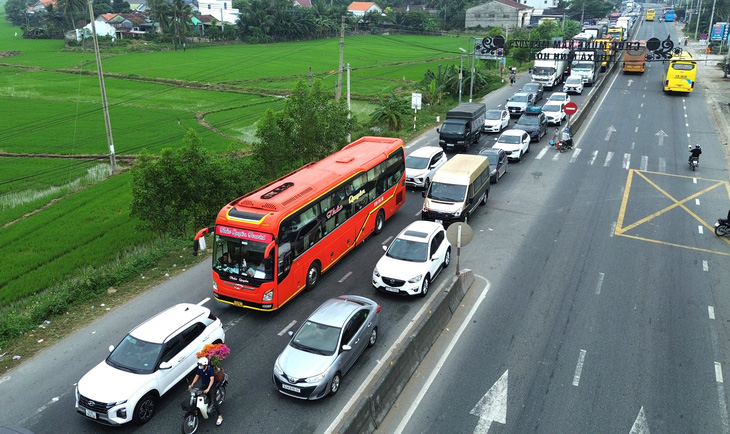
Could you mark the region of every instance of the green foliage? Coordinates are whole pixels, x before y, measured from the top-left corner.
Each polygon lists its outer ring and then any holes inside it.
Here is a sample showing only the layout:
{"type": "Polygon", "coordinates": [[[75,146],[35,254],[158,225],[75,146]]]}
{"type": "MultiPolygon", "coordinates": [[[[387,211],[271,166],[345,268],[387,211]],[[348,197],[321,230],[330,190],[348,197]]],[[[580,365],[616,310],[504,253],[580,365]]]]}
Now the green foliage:
{"type": "Polygon", "coordinates": [[[392,91],[387,97],[380,97],[380,101],[378,105],[371,116],[371,123],[378,125],[387,124],[388,131],[400,131],[403,127],[404,120],[410,118],[412,114],[410,104],[410,98],[398,95],[392,91]]]}
{"type": "Polygon", "coordinates": [[[229,177],[224,160],[202,149],[200,138],[193,130],[189,130],[185,138],[185,145],[176,149],[164,148],[158,160],[146,153],[141,154],[138,160],[132,168],[132,192],[131,215],[142,220],[144,228],[155,231],[162,236],[167,235],[178,237],[194,232],[197,228],[210,225],[222,204],[230,200],[235,187],[234,181],[229,177]]]}
{"type": "Polygon", "coordinates": [[[254,145],[253,158],[262,171],[261,175],[267,174],[282,175],[304,164],[321,159],[347,144],[347,135],[351,131],[353,122],[348,116],[348,110],[344,98],[335,101],[332,94],[323,89],[321,81],[315,80],[310,90],[304,80],[299,80],[296,84],[287,100],[283,111],[277,112],[268,109],[258,123],[256,135],[260,141],[254,145]]]}

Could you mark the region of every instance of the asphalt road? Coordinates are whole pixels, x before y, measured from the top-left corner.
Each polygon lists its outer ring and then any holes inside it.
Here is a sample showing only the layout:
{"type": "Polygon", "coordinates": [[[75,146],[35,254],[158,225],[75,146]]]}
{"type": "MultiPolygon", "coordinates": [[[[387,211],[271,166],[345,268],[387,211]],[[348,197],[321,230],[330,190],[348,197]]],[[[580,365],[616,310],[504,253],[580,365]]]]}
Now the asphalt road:
{"type": "MultiPolygon", "coordinates": [[[[428,367],[423,365],[379,432],[542,433],[650,433],[728,433],[727,391],[722,373],[728,362],[728,325],[727,263],[730,245],[711,232],[715,219],[726,214],[730,197],[726,162],[701,89],[688,96],[663,94],[661,86],[663,64],[653,62],[644,75],[617,75],[603,101],[577,136],[578,149],[553,159],[546,154],[529,162],[534,173],[559,173],[539,219],[520,229],[525,238],[513,259],[498,272],[481,271],[490,284],[488,293],[473,315],[462,319],[469,323],[456,343],[450,340],[459,323],[451,324],[428,367]],[[687,144],[703,143],[703,152],[698,172],[689,172],[687,144]]],[[[657,22],[643,25],[637,39],[676,37],[671,26],[657,22]]],[[[488,251],[482,262],[491,264],[501,252],[488,251]]]]}
{"type": "MultiPolygon", "coordinates": [[[[472,268],[488,291],[404,431],[411,432],[472,432],[485,427],[479,416],[469,413],[495,383],[506,384],[506,423],[493,422],[490,432],[628,432],[640,420],[653,432],[727,432],[726,391],[718,376],[727,360],[728,329],[723,319],[730,308],[726,292],[728,243],[711,234],[713,220],[726,214],[729,188],[717,180],[728,180],[726,165],[699,90],[687,97],[661,93],[661,64],[653,64],[643,76],[618,76],[590,121],[584,124],[572,152],[558,155],[545,137],[491,189],[489,201],[470,221],[476,238],[462,250],[461,267],[472,268]],[[688,173],[686,142],[702,142],[704,151],[699,172],[688,173]]],[[[424,303],[420,298],[399,298],[373,292],[369,277],[385,242],[418,216],[422,202],[420,192],[410,191],[405,205],[378,236],[370,238],[324,276],[316,290],[299,296],[279,312],[265,313],[238,309],[209,300],[204,302],[223,320],[232,354],[225,364],[232,380],[223,409],[225,432],[324,432],[424,303]],[[339,395],[316,402],[303,402],[280,395],[271,384],[272,364],[288,339],[278,335],[293,321],[300,322],[325,299],[346,292],[375,298],[383,307],[383,325],[377,346],[367,351],[345,377],[339,395]]],[[[205,262],[141,296],[53,346],[0,380],[0,424],[19,424],[37,433],[134,432],[173,432],[179,429],[186,386],[180,384],[161,400],[157,416],[144,427],[107,428],[86,420],[74,412],[73,383],[106,356],[108,345],[117,343],[130,328],[170,305],[181,301],[199,303],[211,297],[210,264],[205,262]]],[[[520,86],[504,87],[485,98],[489,109],[500,105],[520,86]]],[[[434,131],[409,144],[409,149],[437,143],[434,131]]],[[[662,23],[641,29],[660,36],[662,23]]],[[[479,146],[491,145],[495,136],[484,136],[479,146]]],[[[571,97],[580,106],[586,95],[571,97]]],[[[446,274],[455,271],[455,259],[446,274]]]]}

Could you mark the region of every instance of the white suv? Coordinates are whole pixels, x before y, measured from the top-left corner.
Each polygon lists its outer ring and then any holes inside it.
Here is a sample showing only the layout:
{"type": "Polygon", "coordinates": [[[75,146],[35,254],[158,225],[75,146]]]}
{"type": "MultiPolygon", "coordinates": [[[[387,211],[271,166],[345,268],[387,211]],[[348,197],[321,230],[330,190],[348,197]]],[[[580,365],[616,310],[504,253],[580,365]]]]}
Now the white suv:
{"type": "Polygon", "coordinates": [[[439,273],[449,265],[451,248],[442,224],[428,221],[416,221],[407,226],[395,239],[387,249],[385,254],[378,262],[373,272],[372,283],[375,288],[383,291],[405,295],[417,295],[426,296],[431,282],[437,277],[439,273]]]}
{"type": "Polygon", "coordinates": [[[133,420],[141,425],[151,419],[155,412],[157,399],[166,393],[196,367],[197,360],[196,353],[202,350],[205,344],[224,342],[225,336],[220,320],[210,313],[210,309],[194,304],[179,304],[162,312],[133,329],[116,347],[110,346],[111,355],[82,377],[75,390],[77,412],[92,420],[107,425],[120,425],[133,420]]]}
{"type": "Polygon", "coordinates": [[[447,162],[447,157],[443,149],[437,146],[426,146],[418,149],[409,154],[406,159],[406,185],[409,186],[427,189],[436,171],[447,162]]]}

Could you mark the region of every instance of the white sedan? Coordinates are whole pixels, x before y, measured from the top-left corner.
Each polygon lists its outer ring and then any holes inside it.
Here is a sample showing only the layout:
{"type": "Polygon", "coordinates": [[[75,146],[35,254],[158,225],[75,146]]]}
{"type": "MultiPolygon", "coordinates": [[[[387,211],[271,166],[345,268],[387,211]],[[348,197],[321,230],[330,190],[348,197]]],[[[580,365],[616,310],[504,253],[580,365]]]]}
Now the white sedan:
{"type": "Polygon", "coordinates": [[[427,188],[435,173],[438,169],[446,163],[447,157],[443,149],[437,146],[426,146],[418,149],[409,154],[406,159],[406,185],[421,188],[427,188]]]}
{"type": "Polygon", "coordinates": [[[563,92],[555,92],[553,93],[552,93],[548,100],[548,102],[560,102],[564,104],[566,104],[570,101],[570,97],[567,93],[563,92]]]}
{"type": "Polygon", "coordinates": [[[510,117],[508,110],[504,109],[491,109],[486,112],[483,130],[485,132],[492,132],[499,133],[504,129],[508,127],[509,123],[510,117]]]}
{"type": "Polygon", "coordinates": [[[503,149],[507,155],[508,159],[513,160],[521,161],[524,154],[529,152],[530,146],[530,136],[526,131],[517,129],[511,129],[502,133],[495,143],[492,147],[494,149],[503,149]]]}
{"type": "Polygon", "coordinates": [[[449,265],[451,249],[450,244],[446,238],[446,232],[442,224],[428,221],[416,221],[404,228],[387,249],[385,254],[377,263],[372,276],[372,283],[375,288],[381,291],[404,295],[415,295],[426,296],[432,281],[437,277],[439,273],[449,265]]]}

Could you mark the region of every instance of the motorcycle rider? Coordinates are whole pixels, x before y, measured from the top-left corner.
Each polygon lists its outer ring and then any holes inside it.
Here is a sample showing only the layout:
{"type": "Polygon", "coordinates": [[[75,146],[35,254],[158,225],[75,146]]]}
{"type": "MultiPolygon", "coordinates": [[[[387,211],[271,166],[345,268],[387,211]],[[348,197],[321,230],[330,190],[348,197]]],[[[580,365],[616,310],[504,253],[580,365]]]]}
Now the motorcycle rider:
{"type": "Polygon", "coordinates": [[[511,86],[515,83],[516,79],[516,69],[513,67],[511,67],[509,76],[510,86],[511,86]]]}
{"type": "Polygon", "coordinates": [[[204,390],[204,393],[208,396],[209,402],[212,402],[215,410],[218,415],[216,425],[222,425],[223,417],[220,412],[219,407],[215,399],[216,392],[218,386],[214,384],[215,382],[214,376],[215,374],[213,366],[209,365],[209,361],[207,357],[202,357],[198,359],[198,366],[195,377],[188,387],[189,390],[194,386],[199,378],[201,379],[201,386],[204,390]]]}
{"type": "Polygon", "coordinates": [[[693,149],[690,144],[690,151],[689,149],[690,155],[688,161],[691,165],[692,160],[696,157],[698,164],[699,162],[699,156],[702,152],[700,144],[696,144],[693,149]]]}
{"type": "Polygon", "coordinates": [[[567,127],[562,131],[560,140],[563,147],[564,145],[566,149],[572,149],[573,145],[573,142],[569,127],[567,127]]]}

